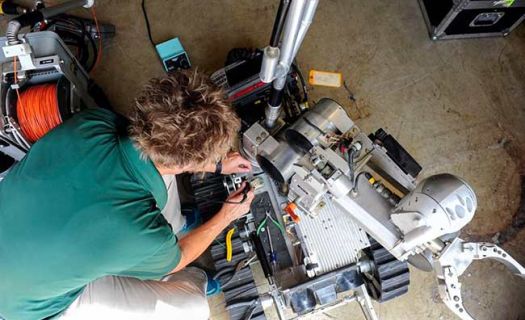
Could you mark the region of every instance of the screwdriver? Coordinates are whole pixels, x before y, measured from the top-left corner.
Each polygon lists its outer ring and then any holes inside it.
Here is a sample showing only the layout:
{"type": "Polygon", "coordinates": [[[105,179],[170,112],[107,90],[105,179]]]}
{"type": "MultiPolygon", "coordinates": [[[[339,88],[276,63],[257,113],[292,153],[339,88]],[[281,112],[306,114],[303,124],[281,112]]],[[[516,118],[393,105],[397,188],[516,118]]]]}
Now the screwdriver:
{"type": "Polygon", "coordinates": [[[276,269],[277,261],[277,256],[274,250],[271,236],[269,228],[266,228],[266,230],[268,238],[270,248],[270,252],[269,256],[270,258],[270,262],[272,266],[273,271],[277,270],[276,269]]]}

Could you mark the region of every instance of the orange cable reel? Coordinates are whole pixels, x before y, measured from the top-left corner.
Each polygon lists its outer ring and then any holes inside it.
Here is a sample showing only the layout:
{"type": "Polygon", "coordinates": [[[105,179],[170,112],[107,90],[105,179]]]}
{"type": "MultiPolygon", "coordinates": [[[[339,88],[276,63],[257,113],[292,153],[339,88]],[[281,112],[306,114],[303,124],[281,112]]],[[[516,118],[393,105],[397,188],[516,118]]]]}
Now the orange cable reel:
{"type": "Polygon", "coordinates": [[[33,143],[40,139],[47,133],[57,126],[62,123],[62,119],[59,108],[57,94],[57,83],[32,86],[23,91],[18,93],[18,98],[16,106],[18,121],[22,132],[24,136],[29,142],[33,143]]]}

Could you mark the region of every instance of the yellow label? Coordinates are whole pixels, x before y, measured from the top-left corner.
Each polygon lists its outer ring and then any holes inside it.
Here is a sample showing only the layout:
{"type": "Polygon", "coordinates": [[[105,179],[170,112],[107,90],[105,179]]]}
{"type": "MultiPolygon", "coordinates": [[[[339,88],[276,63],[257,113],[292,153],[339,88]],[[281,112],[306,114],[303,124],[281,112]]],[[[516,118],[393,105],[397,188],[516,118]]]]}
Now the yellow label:
{"type": "Polygon", "coordinates": [[[341,87],[342,83],[342,74],[335,72],[330,72],[314,70],[310,70],[309,77],[309,83],[312,85],[332,87],[341,87]]]}

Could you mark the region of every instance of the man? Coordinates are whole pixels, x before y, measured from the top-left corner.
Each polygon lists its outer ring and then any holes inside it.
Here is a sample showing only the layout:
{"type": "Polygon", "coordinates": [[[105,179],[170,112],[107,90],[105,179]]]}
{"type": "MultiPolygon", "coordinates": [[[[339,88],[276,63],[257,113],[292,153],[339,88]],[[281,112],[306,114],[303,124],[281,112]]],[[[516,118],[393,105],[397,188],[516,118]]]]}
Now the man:
{"type": "MultiPolygon", "coordinates": [[[[205,319],[209,315],[205,295],[206,275],[194,268],[187,268],[231,222],[249,211],[254,192],[231,194],[229,200],[215,216],[180,239],[174,233],[182,226],[173,229],[161,213],[166,204],[175,202],[167,194],[166,176],[187,172],[216,171],[227,173],[251,171],[250,163],[237,154],[228,153],[236,139],[240,124],[238,118],[225,100],[222,92],[213,86],[208,78],[195,72],[180,72],[164,78],[152,80],[135,101],[128,121],[107,109],[92,109],[81,112],[50,132],[35,144],[23,160],[12,169],[0,185],[0,316],[8,320],[65,318],[106,319],[205,319]]],[[[168,216],[179,216],[171,212],[163,212],[168,216]]]]}

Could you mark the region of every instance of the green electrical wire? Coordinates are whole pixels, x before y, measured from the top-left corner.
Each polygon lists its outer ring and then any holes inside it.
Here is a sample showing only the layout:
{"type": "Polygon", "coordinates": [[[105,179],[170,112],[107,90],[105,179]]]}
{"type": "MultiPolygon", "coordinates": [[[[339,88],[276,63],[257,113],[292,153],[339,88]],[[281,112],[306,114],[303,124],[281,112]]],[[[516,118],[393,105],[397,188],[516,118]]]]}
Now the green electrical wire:
{"type": "Polygon", "coordinates": [[[515,0],[496,0],[498,1],[494,1],[494,5],[496,6],[497,5],[502,5],[506,7],[510,7],[514,4],[515,0]]]}
{"type": "Polygon", "coordinates": [[[261,232],[262,228],[266,225],[267,219],[266,217],[259,225],[257,228],[256,233],[258,237],[261,232]]]}
{"type": "Polygon", "coordinates": [[[277,221],[272,218],[267,216],[259,225],[257,228],[256,233],[258,235],[260,234],[264,226],[267,224],[268,218],[270,218],[271,222],[277,227],[278,227],[280,231],[284,234],[285,232],[285,230],[283,226],[277,221]]]}

